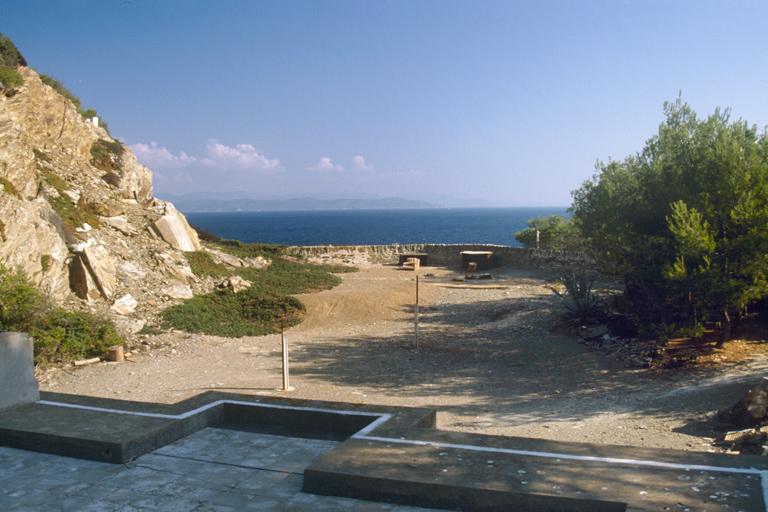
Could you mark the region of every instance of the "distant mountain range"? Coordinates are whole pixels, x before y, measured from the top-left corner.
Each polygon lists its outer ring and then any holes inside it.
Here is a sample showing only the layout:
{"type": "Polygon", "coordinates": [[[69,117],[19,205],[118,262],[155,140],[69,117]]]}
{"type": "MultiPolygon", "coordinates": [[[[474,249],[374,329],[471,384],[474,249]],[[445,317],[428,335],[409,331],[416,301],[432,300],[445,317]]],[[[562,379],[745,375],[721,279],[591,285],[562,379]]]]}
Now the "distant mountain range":
{"type": "Polygon", "coordinates": [[[401,209],[424,208],[437,208],[442,206],[430,202],[397,198],[356,198],[320,199],[312,197],[292,198],[263,198],[256,199],[250,198],[220,199],[208,197],[204,194],[192,194],[175,196],[158,194],[158,198],[171,201],[180,212],[220,212],[243,211],[293,211],[316,210],[365,209],[401,209]]]}

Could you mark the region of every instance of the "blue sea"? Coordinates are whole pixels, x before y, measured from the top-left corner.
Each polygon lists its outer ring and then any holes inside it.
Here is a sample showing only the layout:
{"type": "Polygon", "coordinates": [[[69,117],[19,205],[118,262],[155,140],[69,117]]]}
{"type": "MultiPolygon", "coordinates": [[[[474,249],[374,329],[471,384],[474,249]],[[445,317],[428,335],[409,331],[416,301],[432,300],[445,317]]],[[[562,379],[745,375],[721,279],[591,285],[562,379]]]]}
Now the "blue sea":
{"type": "Polygon", "coordinates": [[[511,246],[521,246],[514,240],[514,233],[527,228],[526,221],[537,216],[566,215],[567,207],[520,207],[516,208],[445,208],[423,209],[290,211],[184,213],[189,223],[211,232],[221,238],[239,240],[246,243],[264,243],[297,246],[328,245],[377,245],[434,243],[439,244],[491,244],[511,246]]]}

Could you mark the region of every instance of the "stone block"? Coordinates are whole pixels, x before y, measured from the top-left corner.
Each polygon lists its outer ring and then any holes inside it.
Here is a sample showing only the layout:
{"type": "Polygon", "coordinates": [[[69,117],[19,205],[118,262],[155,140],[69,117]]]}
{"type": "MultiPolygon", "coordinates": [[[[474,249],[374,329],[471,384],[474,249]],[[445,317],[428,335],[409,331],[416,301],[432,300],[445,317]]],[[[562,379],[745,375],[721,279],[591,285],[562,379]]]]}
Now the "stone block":
{"type": "Polygon", "coordinates": [[[1,331],[0,336],[0,390],[0,412],[17,406],[35,402],[40,399],[38,382],[34,377],[33,338],[23,333],[1,331]]]}

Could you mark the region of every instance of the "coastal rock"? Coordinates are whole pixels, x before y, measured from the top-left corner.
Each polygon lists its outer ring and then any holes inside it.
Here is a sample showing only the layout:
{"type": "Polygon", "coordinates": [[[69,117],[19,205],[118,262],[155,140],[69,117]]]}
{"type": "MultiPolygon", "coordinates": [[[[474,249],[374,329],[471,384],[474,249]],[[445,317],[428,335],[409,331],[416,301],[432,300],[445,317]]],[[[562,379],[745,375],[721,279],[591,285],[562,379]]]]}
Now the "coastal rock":
{"type": "Polygon", "coordinates": [[[165,214],[153,224],[153,226],[157,234],[174,248],[183,251],[197,251],[201,249],[200,243],[196,233],[189,225],[183,215],[175,209],[169,202],[165,207],[165,214]]]}

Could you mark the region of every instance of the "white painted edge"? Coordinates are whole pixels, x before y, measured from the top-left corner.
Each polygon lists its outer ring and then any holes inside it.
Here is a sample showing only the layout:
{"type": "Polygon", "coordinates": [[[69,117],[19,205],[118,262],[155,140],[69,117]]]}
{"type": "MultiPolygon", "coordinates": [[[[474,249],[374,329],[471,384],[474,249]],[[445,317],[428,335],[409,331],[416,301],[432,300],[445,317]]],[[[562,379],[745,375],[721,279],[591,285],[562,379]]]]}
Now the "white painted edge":
{"type": "Polygon", "coordinates": [[[186,412],[181,414],[174,415],[133,411],[87,406],[84,405],[40,400],[38,404],[88,410],[109,413],[132,415],[146,417],[151,417],[176,420],[185,419],[209,409],[223,404],[242,405],[254,407],[308,411],[329,413],[352,416],[373,416],[378,418],[374,423],[380,421],[382,417],[391,418],[389,414],[358,411],[342,411],[330,409],[269,404],[254,402],[223,400],[216,401],[186,412]]]}
{"type": "Polygon", "coordinates": [[[377,416],[376,420],[350,437],[352,438],[391,443],[456,449],[492,453],[500,453],[534,457],[599,462],[610,464],[630,465],[685,470],[693,470],[757,475],[761,478],[764,503],[768,512],[768,471],[752,468],[741,468],[699,465],[691,465],[645,460],[590,456],[488,447],[469,445],[371,436],[367,435],[393,417],[391,414],[356,411],[341,411],[330,409],[279,405],[240,401],[220,400],[177,415],[172,415],[120,410],[40,400],[36,403],[47,405],[111,413],[179,420],[186,418],[222,404],[229,404],[280,409],[311,411],[356,416],[377,416]]]}

